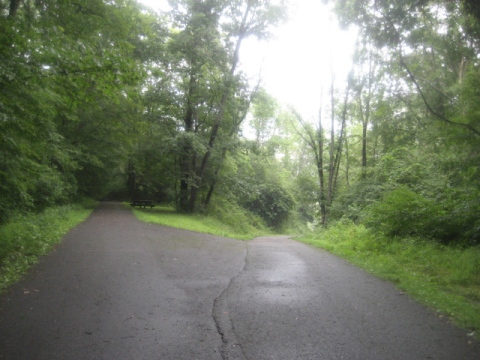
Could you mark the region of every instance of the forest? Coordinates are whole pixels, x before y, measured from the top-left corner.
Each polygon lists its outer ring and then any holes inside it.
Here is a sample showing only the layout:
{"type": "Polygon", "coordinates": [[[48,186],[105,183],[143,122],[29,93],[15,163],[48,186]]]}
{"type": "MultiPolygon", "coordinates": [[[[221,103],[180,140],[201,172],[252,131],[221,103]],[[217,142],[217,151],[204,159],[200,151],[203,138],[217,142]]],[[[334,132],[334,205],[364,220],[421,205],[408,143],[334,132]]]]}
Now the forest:
{"type": "Polygon", "coordinates": [[[77,202],[81,198],[128,200],[147,197],[185,213],[214,213],[245,212],[275,231],[304,228],[316,229],[346,222],[362,226],[389,237],[421,237],[446,245],[469,247],[480,244],[480,5],[474,0],[328,0],[342,28],[357,27],[358,31],[352,68],[345,83],[332,82],[323,92],[324,100],[316,119],[304,119],[297,109],[280,103],[257,81],[252,81],[239,66],[242,43],[251,38],[267,41],[288,17],[288,0],[170,0],[171,10],[160,14],[133,0],[0,0],[0,226],[21,214],[40,212],[50,207],[77,202]],[[253,137],[244,136],[246,125],[252,129],[253,137]]]}

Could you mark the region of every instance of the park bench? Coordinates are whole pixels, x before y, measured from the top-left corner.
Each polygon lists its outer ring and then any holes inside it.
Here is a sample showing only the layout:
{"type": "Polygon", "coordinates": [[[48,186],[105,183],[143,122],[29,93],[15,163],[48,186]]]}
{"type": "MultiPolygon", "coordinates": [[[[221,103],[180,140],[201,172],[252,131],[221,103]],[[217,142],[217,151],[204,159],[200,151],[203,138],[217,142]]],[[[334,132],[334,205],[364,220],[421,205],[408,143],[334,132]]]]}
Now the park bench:
{"type": "Polygon", "coordinates": [[[137,206],[141,208],[141,207],[146,208],[148,205],[151,209],[152,208],[155,206],[152,200],[133,200],[133,201],[130,205],[133,207],[137,206]]]}

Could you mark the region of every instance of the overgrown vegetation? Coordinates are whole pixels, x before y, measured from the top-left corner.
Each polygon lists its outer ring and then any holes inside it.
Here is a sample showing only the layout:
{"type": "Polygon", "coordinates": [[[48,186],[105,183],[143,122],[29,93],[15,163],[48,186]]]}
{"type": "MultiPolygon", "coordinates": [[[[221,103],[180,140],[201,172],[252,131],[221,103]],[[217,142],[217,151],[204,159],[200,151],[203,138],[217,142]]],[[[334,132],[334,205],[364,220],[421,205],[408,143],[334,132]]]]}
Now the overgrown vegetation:
{"type": "Polygon", "coordinates": [[[326,83],[317,118],[303,119],[296,109],[283,107],[241,68],[240,50],[248,37],[267,41],[288,15],[287,1],[211,1],[171,0],[169,10],[160,14],[132,0],[84,0],[77,2],[0,0],[0,87],[6,91],[0,91],[0,224],[5,223],[17,212],[34,212],[73,201],[79,194],[99,199],[107,197],[120,200],[145,198],[173,205],[184,213],[203,213],[230,205],[237,212],[252,213],[277,232],[291,227],[324,225],[345,218],[392,236],[416,236],[434,239],[443,244],[477,245],[480,241],[480,184],[479,121],[480,37],[478,12],[471,2],[364,0],[329,1],[341,27],[357,27],[358,36],[349,77],[343,81],[334,70],[326,83]],[[247,122],[254,138],[247,139],[242,132],[247,122]]]}
{"type": "Polygon", "coordinates": [[[318,232],[298,239],[304,242],[327,250],[346,259],[354,264],[379,277],[395,283],[398,287],[417,300],[437,311],[438,316],[447,316],[453,319],[458,325],[475,332],[476,336],[480,338],[480,247],[458,247],[446,246],[434,241],[413,237],[396,238],[373,232],[363,226],[356,225],[350,222],[344,222],[318,232]]]}
{"type": "MultiPolygon", "coordinates": [[[[32,1],[0,0],[0,222],[2,226],[50,207],[68,204],[80,195],[101,199],[107,196],[120,200],[146,198],[171,205],[183,213],[204,214],[186,218],[168,211],[136,212],[181,223],[195,219],[210,224],[201,231],[248,239],[265,226],[277,232],[306,226],[333,240],[323,245],[358,262],[367,261],[369,253],[392,281],[402,270],[402,288],[422,276],[426,289],[446,287],[475,305],[480,237],[480,11],[474,0],[451,1],[329,0],[341,27],[355,26],[359,33],[349,77],[342,82],[334,71],[326,84],[317,119],[303,119],[297,110],[284,107],[241,70],[240,49],[246,38],[268,39],[288,15],[287,1],[210,1],[172,0],[170,11],[159,14],[131,0],[32,1]],[[246,139],[241,128],[248,122],[255,139],[246,139]],[[335,232],[354,237],[334,237],[335,232]],[[220,220],[224,225],[212,221],[211,216],[220,220]]],[[[23,250],[22,238],[36,237],[36,220],[27,220],[23,231],[14,225],[0,249],[0,254],[22,254],[27,260],[33,250],[23,250]]],[[[448,298],[448,292],[425,296],[427,303],[448,298]]],[[[442,305],[446,314],[457,313],[453,305],[442,305]]],[[[200,230],[200,221],[191,229],[200,230]]]]}
{"type": "Polygon", "coordinates": [[[34,264],[38,261],[39,257],[46,254],[54,245],[58,243],[67,232],[78,224],[86,219],[91,212],[94,204],[90,201],[85,201],[81,204],[66,205],[57,207],[49,208],[42,212],[35,214],[29,214],[18,216],[0,227],[0,292],[4,291],[9,285],[19,280],[22,275],[34,264]]]}
{"type": "Polygon", "coordinates": [[[178,212],[174,207],[157,206],[153,209],[133,209],[135,216],[141,221],[168,226],[203,233],[244,240],[249,240],[262,235],[266,235],[272,233],[267,228],[262,220],[254,215],[247,213],[237,205],[223,201],[220,206],[212,207],[207,214],[187,214],[178,212]]]}

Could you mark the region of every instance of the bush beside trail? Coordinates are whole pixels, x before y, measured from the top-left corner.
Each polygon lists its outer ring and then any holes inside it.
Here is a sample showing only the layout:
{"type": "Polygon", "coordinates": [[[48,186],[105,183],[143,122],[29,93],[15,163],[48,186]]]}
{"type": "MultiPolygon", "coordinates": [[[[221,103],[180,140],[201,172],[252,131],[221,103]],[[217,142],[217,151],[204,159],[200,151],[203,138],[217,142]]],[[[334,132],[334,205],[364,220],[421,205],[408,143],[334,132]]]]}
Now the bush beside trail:
{"type": "Polygon", "coordinates": [[[346,259],[356,265],[375,275],[394,283],[402,290],[424,304],[438,311],[439,316],[449,316],[460,326],[471,330],[473,334],[480,338],[480,246],[463,247],[441,244],[434,240],[411,236],[399,237],[391,237],[371,230],[362,225],[358,225],[345,221],[300,238],[299,240],[327,250],[346,259]]]}
{"type": "Polygon", "coordinates": [[[39,257],[46,254],[54,245],[58,243],[67,232],[88,217],[93,208],[93,203],[90,202],[82,204],[75,204],[49,208],[42,212],[37,214],[27,214],[19,216],[0,227],[0,292],[4,291],[9,285],[17,281],[31,266],[37,262],[39,257]]]}

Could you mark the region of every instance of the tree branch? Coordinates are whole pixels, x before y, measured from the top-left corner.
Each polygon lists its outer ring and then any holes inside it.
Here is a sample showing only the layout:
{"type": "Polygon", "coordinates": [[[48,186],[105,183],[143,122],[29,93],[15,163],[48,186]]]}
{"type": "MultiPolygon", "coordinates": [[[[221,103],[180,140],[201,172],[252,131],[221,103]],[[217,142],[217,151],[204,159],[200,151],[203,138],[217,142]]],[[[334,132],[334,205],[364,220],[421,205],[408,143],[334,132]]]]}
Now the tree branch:
{"type": "Polygon", "coordinates": [[[402,55],[400,53],[400,64],[407,72],[411,81],[413,82],[423,101],[429,112],[436,117],[441,120],[449,124],[459,126],[466,128],[475,134],[475,135],[480,136],[480,131],[468,124],[466,124],[455,122],[447,118],[433,109],[426,98],[418,82],[408,66],[403,59],[402,55]]]}
{"type": "Polygon", "coordinates": [[[19,7],[22,0],[10,0],[9,15],[11,17],[15,17],[17,13],[19,7]]]}

